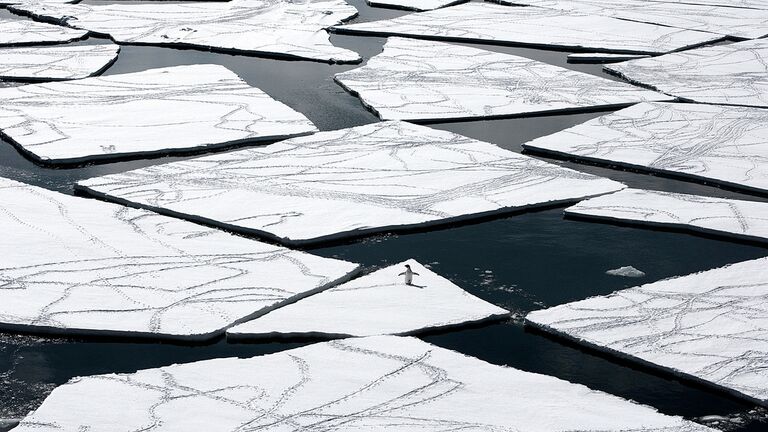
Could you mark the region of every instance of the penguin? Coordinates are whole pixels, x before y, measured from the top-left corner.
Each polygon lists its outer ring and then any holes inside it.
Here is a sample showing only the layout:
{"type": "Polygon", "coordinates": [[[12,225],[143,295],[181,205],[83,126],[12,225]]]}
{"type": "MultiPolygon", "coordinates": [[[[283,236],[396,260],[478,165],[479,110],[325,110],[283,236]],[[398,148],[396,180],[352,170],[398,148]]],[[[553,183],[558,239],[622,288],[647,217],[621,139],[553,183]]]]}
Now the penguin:
{"type": "Polygon", "coordinates": [[[419,276],[419,274],[411,270],[410,265],[406,264],[406,266],[405,264],[406,270],[398,275],[399,276],[403,276],[404,274],[404,280],[406,285],[412,285],[413,275],[415,275],[419,276]]]}

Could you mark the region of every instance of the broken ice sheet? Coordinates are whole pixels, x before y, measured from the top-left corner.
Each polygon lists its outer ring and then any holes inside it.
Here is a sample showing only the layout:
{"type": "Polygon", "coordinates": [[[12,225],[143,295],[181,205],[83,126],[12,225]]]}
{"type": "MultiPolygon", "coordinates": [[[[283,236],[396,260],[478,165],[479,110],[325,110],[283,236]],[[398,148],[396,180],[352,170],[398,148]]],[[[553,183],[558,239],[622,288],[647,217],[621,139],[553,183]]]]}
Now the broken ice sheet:
{"type": "Polygon", "coordinates": [[[666,3],[643,0],[500,0],[505,4],[509,3],[550,8],[591,15],[599,15],[684,29],[704,31],[738,38],[751,39],[768,36],[768,10],[762,10],[706,5],[698,5],[683,3],[666,3]]]}
{"type": "Polygon", "coordinates": [[[386,42],[382,53],[371,58],[365,66],[338,74],[334,77],[341,85],[359,96],[365,105],[372,108],[382,119],[420,121],[508,116],[532,113],[569,111],[600,107],[622,106],[646,100],[672,100],[668,96],[626,84],[550,65],[522,57],[445,43],[393,37],[386,42]]]}
{"type": "Polygon", "coordinates": [[[668,227],[712,234],[746,240],[768,242],[768,203],[645,190],[627,189],[616,193],[583,201],[565,210],[566,215],[652,226],[668,227]]]}
{"type": "Polygon", "coordinates": [[[206,340],[221,334],[226,327],[343,280],[357,268],[354,264],[288,250],[146,211],[62,194],[0,178],[0,222],[4,229],[0,250],[3,265],[0,269],[0,329],[40,333],[123,336],[187,340],[206,340]]]}
{"type": "Polygon", "coordinates": [[[64,46],[60,45],[27,47],[7,48],[0,49],[0,79],[13,80],[35,80],[39,81],[52,80],[63,80],[85,78],[100,73],[116,60],[120,48],[113,44],[102,44],[100,45],[86,45],[64,46]]]}
{"type": "Polygon", "coordinates": [[[626,358],[713,386],[762,405],[768,405],[768,257],[685,276],[661,281],[530,313],[526,319],[529,324],[622,358],[626,358]]]}
{"type": "Polygon", "coordinates": [[[533,140],[522,145],[527,150],[541,152],[567,157],[664,173],[680,177],[720,184],[749,191],[765,193],[768,189],[768,110],[751,108],[693,104],[643,103],[603,116],[554,134],[533,140]]]}
{"type": "Polygon", "coordinates": [[[507,316],[508,311],[475,297],[446,279],[434,273],[414,260],[409,260],[379,270],[277,310],[254,320],[235,326],[227,331],[227,337],[246,338],[284,336],[362,336],[392,334],[402,335],[484,321],[507,316]],[[404,271],[407,263],[416,274],[411,285],[407,285],[400,273],[404,271]]]}
{"type": "Polygon", "coordinates": [[[306,117],[272,98],[257,88],[250,86],[233,72],[220,65],[187,65],[77,80],[0,89],[0,129],[32,158],[45,163],[79,163],[91,160],[140,156],[155,153],[163,153],[269,140],[311,133],[317,130],[306,117]]]}
{"type": "Polygon", "coordinates": [[[383,7],[400,9],[418,11],[423,11],[432,10],[466,2],[469,0],[366,0],[367,4],[373,7],[383,7]]]}
{"type": "Polygon", "coordinates": [[[706,103],[764,107],[768,106],[768,40],[760,39],[713,46],[605,66],[605,69],[631,82],[650,87],[671,95],[687,100],[706,103]]]}
{"type": "Polygon", "coordinates": [[[361,60],[357,53],[331,45],[325,28],[355,16],[358,11],[343,0],[321,0],[295,3],[287,0],[233,0],[225,2],[132,2],[109,4],[74,4],[26,3],[10,7],[11,10],[30,15],[39,19],[58,21],[74,27],[109,35],[118,43],[181,46],[195,48],[221,50],[229,52],[279,56],[329,62],[355,62],[361,60]]]}
{"type": "Polygon", "coordinates": [[[8,19],[0,17],[0,46],[7,46],[52,43],[63,43],[83,38],[89,32],[55,25],[42,23],[21,19],[8,19]]]}
{"type": "Polygon", "coordinates": [[[606,179],[570,170],[456,134],[402,122],[383,122],[287,140],[271,145],[165,164],[80,181],[76,189],[110,200],[116,200],[242,232],[259,235],[288,244],[314,243],[410,227],[425,227],[529,208],[573,201],[622,189],[625,185],[606,179]]]}
{"type": "Polygon", "coordinates": [[[492,364],[409,337],[377,336],[319,343],[274,354],[245,359],[224,358],[143,370],[130,374],[113,374],[76,378],[54,390],[41,407],[26,417],[13,432],[43,432],[84,430],[122,432],[143,430],[270,431],[471,431],[561,432],[578,430],[584,432],[716,432],[712,429],[683,419],[662,414],[651,408],[556,378],[492,364]]]}
{"type": "Polygon", "coordinates": [[[664,53],[722,39],[721,35],[634,22],[602,16],[591,16],[547,8],[506,6],[481,2],[470,2],[433,11],[414,13],[393,19],[334,26],[335,31],[346,33],[392,36],[397,35],[431,39],[441,39],[465,42],[476,42],[553,47],[598,51],[652,54],[664,53]]]}

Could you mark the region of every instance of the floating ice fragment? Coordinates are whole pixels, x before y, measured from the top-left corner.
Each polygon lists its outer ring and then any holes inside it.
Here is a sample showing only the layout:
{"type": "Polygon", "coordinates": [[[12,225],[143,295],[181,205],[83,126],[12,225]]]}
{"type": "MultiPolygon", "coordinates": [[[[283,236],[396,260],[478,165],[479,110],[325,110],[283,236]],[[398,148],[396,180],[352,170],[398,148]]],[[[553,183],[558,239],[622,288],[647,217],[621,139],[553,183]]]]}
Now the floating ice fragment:
{"type": "Polygon", "coordinates": [[[83,38],[88,32],[54,25],[19,19],[7,19],[0,17],[0,46],[28,45],[32,44],[53,43],[61,43],[75,40],[83,38]]]}
{"type": "Polygon", "coordinates": [[[448,280],[434,273],[414,260],[409,260],[402,263],[387,267],[284,307],[251,321],[235,326],[227,331],[228,337],[245,338],[284,336],[326,336],[330,337],[361,336],[390,334],[403,335],[495,319],[506,316],[509,312],[482,300],[468,293],[448,280]],[[405,285],[399,275],[406,263],[418,274],[411,285],[405,285]]]}
{"type": "Polygon", "coordinates": [[[633,278],[637,278],[644,277],[645,273],[631,266],[625,266],[615,269],[607,270],[605,273],[609,275],[625,277],[633,278]]]}
{"type": "Polygon", "coordinates": [[[556,378],[492,364],[409,337],[379,336],[319,343],[279,353],[246,359],[225,358],[139,371],[131,374],[114,374],[77,378],[53,391],[40,408],[26,417],[13,432],[42,432],[86,430],[120,432],[157,429],[172,430],[198,430],[231,432],[247,430],[292,431],[441,431],[452,430],[473,431],[561,432],[578,430],[584,432],[716,432],[706,427],[677,417],[661,414],[654,409],[556,378]]]}
{"type": "Polygon", "coordinates": [[[392,37],[387,42],[382,53],[370,59],[365,66],[335,75],[335,79],[354,94],[358,94],[365,105],[372,108],[382,119],[428,121],[518,115],[532,113],[574,111],[598,107],[616,107],[649,100],[672,100],[665,95],[626,84],[516,56],[439,42],[392,37]]]}
{"type": "Polygon", "coordinates": [[[11,80],[23,80],[46,81],[78,79],[99,74],[111,65],[117,58],[119,47],[113,44],[104,44],[100,45],[87,45],[65,46],[60,45],[10,48],[0,49],[0,79],[11,80]]]}
{"type": "Polygon", "coordinates": [[[383,122],[282,141],[271,145],[160,165],[81,181],[76,189],[96,196],[140,206],[241,232],[263,236],[287,244],[308,244],[412,227],[425,227],[462,221],[485,216],[569,202],[622,189],[624,185],[610,180],[570,170],[453,133],[402,122],[383,122]]]}

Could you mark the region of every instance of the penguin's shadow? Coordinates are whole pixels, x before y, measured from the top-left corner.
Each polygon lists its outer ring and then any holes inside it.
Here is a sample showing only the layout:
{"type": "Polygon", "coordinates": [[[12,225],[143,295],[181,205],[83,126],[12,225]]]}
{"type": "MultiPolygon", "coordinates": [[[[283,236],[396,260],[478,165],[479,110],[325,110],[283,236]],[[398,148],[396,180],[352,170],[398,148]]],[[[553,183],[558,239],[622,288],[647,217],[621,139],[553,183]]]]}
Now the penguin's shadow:
{"type": "Polygon", "coordinates": [[[410,287],[414,287],[422,289],[427,287],[428,286],[424,285],[408,284],[405,284],[410,287]]]}

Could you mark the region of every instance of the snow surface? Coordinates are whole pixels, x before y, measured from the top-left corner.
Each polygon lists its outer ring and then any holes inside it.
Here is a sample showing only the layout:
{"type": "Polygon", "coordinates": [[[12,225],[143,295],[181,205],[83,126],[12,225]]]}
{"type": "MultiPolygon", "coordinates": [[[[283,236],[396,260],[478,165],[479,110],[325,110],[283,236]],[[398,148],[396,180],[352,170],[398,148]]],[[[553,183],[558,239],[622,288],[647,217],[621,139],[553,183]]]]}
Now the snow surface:
{"type": "Polygon", "coordinates": [[[422,331],[450,327],[507,316],[510,312],[473,296],[412,259],[379,270],[272,312],[259,318],[228,329],[228,337],[243,338],[286,336],[364,336],[390,334],[412,334],[422,331]],[[404,264],[409,264],[415,273],[413,285],[406,285],[401,274],[405,269],[404,264]]]}
{"type": "Polygon", "coordinates": [[[644,277],[646,274],[632,266],[625,266],[615,269],[607,270],[606,274],[614,276],[637,278],[644,277]]]}
{"type": "Polygon", "coordinates": [[[764,242],[768,242],[768,203],[653,191],[647,190],[627,189],[616,193],[583,201],[565,210],[565,214],[604,220],[627,222],[655,226],[670,227],[764,242]]]}
{"type": "Polygon", "coordinates": [[[768,9],[768,0],[647,0],[649,1],[666,3],[689,4],[703,5],[720,6],[738,8],[765,9],[768,9]]]}
{"type": "Polygon", "coordinates": [[[462,119],[572,110],[599,107],[622,106],[646,100],[672,100],[668,96],[626,84],[555,66],[522,57],[439,42],[393,37],[386,42],[382,53],[371,58],[363,67],[337,74],[335,78],[341,85],[357,95],[383,119],[418,120],[462,119]]]}
{"type": "Polygon", "coordinates": [[[719,45],[605,66],[605,69],[635,83],[652,87],[665,93],[696,102],[763,107],[768,107],[768,40],[761,39],[740,42],[726,45],[719,45]]]}
{"type": "Polygon", "coordinates": [[[3,264],[0,270],[0,328],[4,330],[65,334],[122,336],[190,340],[204,340],[222,334],[227,327],[344,280],[357,268],[355,264],[292,251],[150,212],[62,194],[0,178],[0,223],[3,227],[0,249],[3,264]]]}
{"type": "Polygon", "coordinates": [[[432,11],[411,14],[387,20],[332,26],[333,30],[346,33],[377,35],[398,35],[469,42],[531,45],[541,47],[553,47],[650,54],[667,52],[718,40],[723,36],[708,33],[627,21],[598,15],[591,16],[547,8],[506,6],[481,2],[471,2],[432,11]]]}
{"type": "Polygon", "coordinates": [[[367,4],[373,7],[383,7],[400,9],[418,11],[423,11],[432,10],[444,7],[462,3],[469,1],[470,0],[366,0],[367,4]]]}
{"type": "Polygon", "coordinates": [[[753,39],[768,36],[768,10],[762,10],[706,5],[697,5],[682,3],[666,3],[643,0],[500,0],[501,3],[511,3],[550,8],[591,15],[599,15],[684,29],[704,31],[738,38],[753,39]]]}
{"type": "Polygon", "coordinates": [[[306,134],[317,130],[307,118],[256,88],[250,86],[233,72],[220,65],[187,65],[71,81],[0,89],[0,129],[33,158],[46,163],[70,163],[169,152],[268,140],[306,134]]]}
{"type": "Polygon", "coordinates": [[[768,192],[768,111],[763,109],[691,104],[643,103],[587,122],[551,135],[536,139],[522,145],[526,150],[539,151],[569,157],[641,169],[721,184],[750,191],[768,192]]]}
{"type": "Polygon", "coordinates": [[[622,189],[624,185],[610,180],[570,170],[456,134],[402,122],[382,122],[292,139],[266,146],[159,165],[80,181],[75,187],[90,194],[224,227],[228,229],[265,236],[287,244],[313,243],[408,227],[423,227],[534,207],[573,201],[622,189]]]}
{"type": "Polygon", "coordinates": [[[604,63],[617,62],[649,57],[648,55],[632,54],[597,53],[572,53],[567,56],[568,63],[604,63]]]}
{"type": "Polygon", "coordinates": [[[225,2],[134,2],[111,4],[74,4],[27,3],[9,7],[14,11],[31,15],[41,19],[59,21],[67,25],[109,35],[118,43],[182,46],[204,49],[211,49],[250,54],[272,55],[330,62],[356,62],[361,59],[357,53],[331,45],[325,28],[355,16],[358,11],[343,0],[325,0],[294,2],[286,0],[233,0],[225,2]]]}
{"type": "Polygon", "coordinates": [[[54,390],[41,407],[24,419],[14,432],[30,432],[91,430],[113,432],[147,430],[182,431],[186,430],[227,431],[263,430],[276,431],[442,431],[451,430],[474,431],[561,432],[578,430],[584,432],[711,432],[715,430],[683,419],[658,413],[655,409],[552,377],[495,365],[409,337],[377,336],[319,343],[274,354],[246,359],[224,358],[144,370],[129,374],[113,374],[76,378],[54,390]]]}
{"type": "Polygon", "coordinates": [[[7,19],[0,17],[0,46],[24,45],[46,43],[61,43],[75,40],[83,38],[88,32],[60,26],[19,19],[7,19]]]}
{"type": "Polygon", "coordinates": [[[768,257],[690,275],[661,281],[530,313],[525,319],[530,324],[618,356],[624,357],[717,387],[762,405],[768,405],[768,257]]]}
{"type": "Polygon", "coordinates": [[[0,79],[13,80],[63,80],[84,78],[98,74],[102,72],[118,58],[119,46],[112,44],[101,44],[103,45],[49,46],[21,47],[0,49],[0,79]]]}

